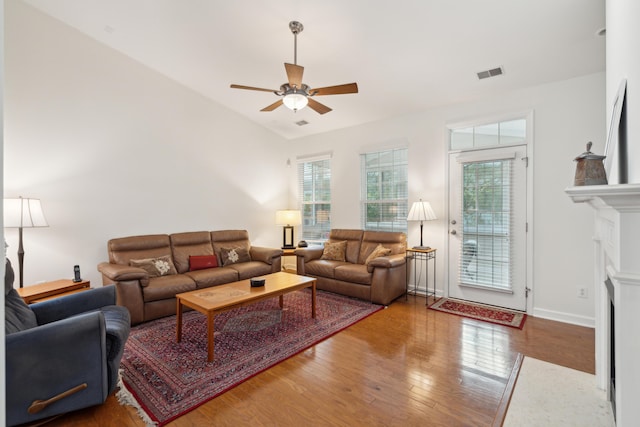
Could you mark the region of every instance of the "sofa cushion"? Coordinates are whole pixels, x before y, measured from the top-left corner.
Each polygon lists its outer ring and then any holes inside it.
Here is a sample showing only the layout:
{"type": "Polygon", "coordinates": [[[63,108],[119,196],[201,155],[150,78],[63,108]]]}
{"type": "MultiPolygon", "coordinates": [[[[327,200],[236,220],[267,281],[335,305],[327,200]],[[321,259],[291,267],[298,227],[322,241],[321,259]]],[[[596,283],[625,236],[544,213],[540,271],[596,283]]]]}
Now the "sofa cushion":
{"type": "Polygon", "coordinates": [[[365,261],[365,265],[369,265],[370,262],[374,259],[379,257],[388,255],[391,253],[391,249],[389,248],[384,247],[382,244],[378,244],[378,245],[371,254],[367,257],[365,261]]]}
{"type": "Polygon", "coordinates": [[[323,260],[346,261],[345,254],[346,256],[347,241],[343,241],[339,242],[325,242],[323,253],[321,257],[322,261],[323,260]]]}
{"type": "Polygon", "coordinates": [[[142,288],[144,302],[156,301],[173,298],[179,293],[191,291],[196,289],[196,283],[192,278],[185,274],[174,274],[165,276],[157,277],[151,280],[148,286],[142,288]]]}
{"type": "Polygon", "coordinates": [[[342,281],[367,285],[371,284],[372,277],[372,273],[369,273],[366,266],[361,264],[345,264],[347,265],[336,266],[334,273],[334,279],[342,281]]]}
{"type": "Polygon", "coordinates": [[[149,277],[156,277],[168,275],[173,275],[178,274],[170,256],[167,255],[155,258],[139,259],[130,259],[130,266],[140,268],[146,271],[149,275],[149,277]]]}
{"type": "Polygon", "coordinates": [[[344,265],[348,265],[349,263],[343,261],[323,260],[314,260],[305,264],[305,275],[309,275],[313,276],[320,277],[334,278],[334,270],[339,266],[344,265]]]}
{"type": "Polygon", "coordinates": [[[145,235],[111,239],[108,243],[109,262],[114,264],[129,265],[130,259],[138,259],[155,258],[166,255],[172,256],[169,235],[145,235]]]}
{"type": "Polygon", "coordinates": [[[250,262],[251,260],[249,252],[246,248],[242,247],[221,247],[220,250],[222,265],[227,266],[233,264],[246,262],[250,262]]]}
{"type": "Polygon", "coordinates": [[[356,263],[363,263],[363,261],[359,261],[359,257],[361,249],[361,243],[363,234],[363,230],[351,229],[331,229],[329,237],[329,242],[338,242],[346,240],[347,241],[347,245],[345,257],[347,262],[356,263]]]}
{"type": "Polygon", "coordinates": [[[402,232],[394,232],[372,231],[368,230],[363,233],[360,256],[359,255],[358,263],[365,264],[367,259],[372,252],[381,244],[385,247],[391,249],[390,255],[397,254],[404,254],[406,249],[406,234],[402,232]]]}
{"type": "Polygon", "coordinates": [[[205,269],[210,268],[214,268],[218,267],[218,261],[216,255],[202,255],[198,256],[190,255],[189,258],[189,271],[193,271],[205,269]]]}
{"type": "Polygon", "coordinates": [[[170,235],[171,250],[174,263],[178,273],[184,273],[190,270],[189,257],[192,256],[214,255],[210,232],[206,231],[200,231],[198,232],[191,232],[175,233],[170,235]]]}
{"type": "Polygon", "coordinates": [[[218,256],[218,260],[222,261],[221,250],[223,248],[229,248],[240,247],[245,248],[249,253],[251,246],[248,233],[246,230],[220,230],[210,232],[214,253],[218,256]]]}
{"type": "Polygon", "coordinates": [[[196,283],[196,288],[199,289],[232,282],[239,280],[239,276],[237,271],[230,267],[220,267],[218,268],[206,269],[187,272],[186,275],[193,279],[196,283]]]}
{"type": "Polygon", "coordinates": [[[228,267],[237,271],[238,273],[238,280],[242,280],[250,278],[264,275],[272,273],[272,269],[271,265],[258,261],[252,261],[248,262],[240,263],[233,264],[228,267]]]}
{"type": "Polygon", "coordinates": [[[8,334],[25,330],[38,326],[37,319],[35,314],[24,301],[13,287],[14,279],[15,278],[13,269],[9,259],[6,259],[5,268],[5,333],[8,334]]]}

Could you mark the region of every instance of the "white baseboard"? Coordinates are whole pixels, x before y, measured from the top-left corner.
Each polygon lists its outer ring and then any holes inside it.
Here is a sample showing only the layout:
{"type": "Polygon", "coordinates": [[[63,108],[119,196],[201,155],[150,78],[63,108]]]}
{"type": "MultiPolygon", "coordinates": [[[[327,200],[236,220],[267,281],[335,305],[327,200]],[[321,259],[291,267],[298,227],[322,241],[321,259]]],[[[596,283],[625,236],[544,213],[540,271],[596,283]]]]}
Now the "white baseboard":
{"type": "Polygon", "coordinates": [[[573,314],[549,310],[544,309],[534,308],[532,315],[533,316],[566,323],[593,328],[595,328],[595,318],[591,317],[581,316],[573,314]]]}

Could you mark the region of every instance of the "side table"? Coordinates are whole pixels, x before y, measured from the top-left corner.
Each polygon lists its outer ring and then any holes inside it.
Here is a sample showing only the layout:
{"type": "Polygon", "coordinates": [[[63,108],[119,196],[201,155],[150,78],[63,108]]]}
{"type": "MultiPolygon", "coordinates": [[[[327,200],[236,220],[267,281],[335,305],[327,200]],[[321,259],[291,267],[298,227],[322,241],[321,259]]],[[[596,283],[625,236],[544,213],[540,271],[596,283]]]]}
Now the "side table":
{"type": "Polygon", "coordinates": [[[283,249],[283,253],[282,257],[283,261],[282,264],[282,270],[286,272],[296,274],[297,272],[297,261],[295,253],[295,249],[283,249]],[[286,264],[284,261],[285,257],[294,257],[294,261],[293,268],[287,268],[286,264]]]}
{"type": "Polygon", "coordinates": [[[70,279],[61,279],[58,280],[25,287],[17,289],[18,294],[22,297],[25,303],[29,304],[43,301],[83,291],[90,289],[90,280],[84,280],[80,282],[74,282],[70,279]]]}
{"type": "MultiPolygon", "coordinates": [[[[417,289],[417,266],[419,262],[423,262],[425,267],[425,276],[427,304],[429,295],[432,295],[435,300],[436,294],[436,249],[432,248],[426,249],[408,248],[406,251],[406,260],[413,259],[414,276],[413,291],[415,297],[417,289]],[[429,291],[429,261],[433,259],[433,291],[429,291]]],[[[405,296],[406,298],[410,290],[409,289],[410,269],[408,261],[406,264],[407,271],[406,292],[405,296]]]]}

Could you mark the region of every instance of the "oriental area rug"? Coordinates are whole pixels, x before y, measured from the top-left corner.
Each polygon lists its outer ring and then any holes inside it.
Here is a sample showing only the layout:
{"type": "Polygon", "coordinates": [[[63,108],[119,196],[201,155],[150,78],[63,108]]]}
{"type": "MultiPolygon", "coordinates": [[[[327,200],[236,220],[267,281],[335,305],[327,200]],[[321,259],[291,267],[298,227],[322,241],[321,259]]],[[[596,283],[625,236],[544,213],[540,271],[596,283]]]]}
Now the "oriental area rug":
{"type": "Polygon", "coordinates": [[[279,308],[278,298],[269,299],[222,313],[215,317],[215,353],[213,362],[207,363],[207,337],[206,316],[194,311],[184,312],[181,343],[176,343],[176,316],[171,316],[141,324],[132,328],[121,363],[121,386],[118,396],[120,403],[134,405],[147,424],[164,425],[263,371],[337,333],[383,308],[371,303],[321,291],[317,291],[316,318],[311,318],[310,289],[305,289],[284,295],[284,309],[279,308]]]}
{"type": "Polygon", "coordinates": [[[521,329],[523,328],[527,314],[493,306],[485,305],[464,301],[446,298],[442,298],[429,306],[430,309],[492,323],[521,329]]]}

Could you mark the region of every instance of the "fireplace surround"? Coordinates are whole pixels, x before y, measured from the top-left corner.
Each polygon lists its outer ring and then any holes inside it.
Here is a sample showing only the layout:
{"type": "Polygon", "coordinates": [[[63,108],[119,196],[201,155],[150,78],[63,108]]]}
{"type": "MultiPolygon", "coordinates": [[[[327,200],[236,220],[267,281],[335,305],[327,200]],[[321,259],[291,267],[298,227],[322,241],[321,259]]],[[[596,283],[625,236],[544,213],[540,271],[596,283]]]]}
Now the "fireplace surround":
{"type": "Polygon", "coordinates": [[[617,426],[633,426],[640,417],[640,383],[640,337],[637,329],[640,324],[640,184],[617,184],[573,187],[564,190],[575,203],[586,203],[595,211],[594,232],[594,268],[596,343],[596,386],[610,394],[617,426]]]}

